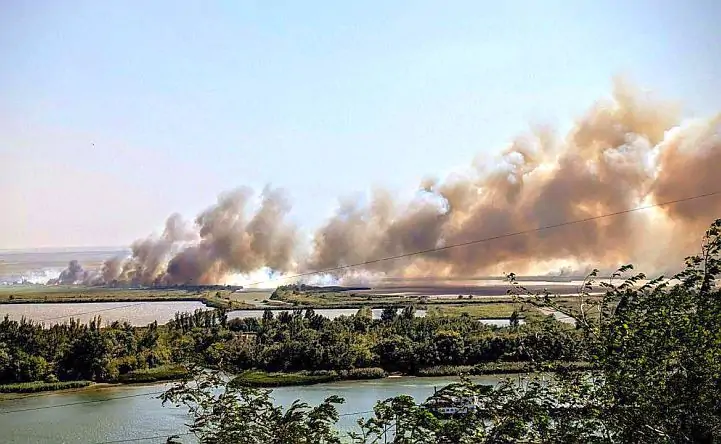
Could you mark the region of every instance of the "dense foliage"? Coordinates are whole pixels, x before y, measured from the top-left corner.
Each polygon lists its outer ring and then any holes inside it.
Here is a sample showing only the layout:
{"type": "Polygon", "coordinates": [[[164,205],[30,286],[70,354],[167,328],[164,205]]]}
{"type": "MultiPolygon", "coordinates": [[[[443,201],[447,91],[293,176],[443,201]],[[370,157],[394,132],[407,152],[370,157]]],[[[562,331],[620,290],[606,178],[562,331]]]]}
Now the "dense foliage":
{"type": "Polygon", "coordinates": [[[357,315],[330,320],[317,314],[311,309],[282,312],[276,317],[269,310],[262,319],[236,319],[229,322],[231,331],[247,333],[226,344],[224,364],[236,369],[262,369],[267,371],[342,370],[355,368],[380,367],[387,371],[413,374],[426,367],[442,365],[470,365],[494,361],[532,361],[575,360],[578,356],[578,337],[575,331],[551,319],[526,324],[512,328],[500,329],[486,325],[467,316],[453,317],[430,316],[422,318],[414,316],[413,309],[409,307],[398,314],[395,308],[385,310],[380,320],[372,320],[369,309],[360,309],[357,315]]]}
{"type": "Polygon", "coordinates": [[[0,383],[69,380],[107,381],[116,379],[119,375],[133,370],[154,367],[171,361],[170,349],[160,340],[160,329],[156,323],[143,328],[136,328],[126,323],[114,323],[101,329],[101,318],[95,318],[86,325],[73,320],[46,328],[42,325],[24,320],[14,321],[6,317],[0,324],[0,383]]]}

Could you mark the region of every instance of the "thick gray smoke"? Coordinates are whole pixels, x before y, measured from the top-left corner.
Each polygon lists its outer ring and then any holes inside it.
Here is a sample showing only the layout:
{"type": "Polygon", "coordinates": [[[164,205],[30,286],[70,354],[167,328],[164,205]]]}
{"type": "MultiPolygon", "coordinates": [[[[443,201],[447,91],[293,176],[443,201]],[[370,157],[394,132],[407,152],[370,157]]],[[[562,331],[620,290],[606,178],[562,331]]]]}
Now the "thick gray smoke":
{"type": "MultiPolygon", "coordinates": [[[[502,152],[496,165],[475,165],[468,171],[443,180],[427,179],[420,184],[416,198],[409,202],[398,202],[388,192],[376,191],[368,205],[344,200],[334,215],[314,234],[310,255],[298,257],[296,228],[285,220],[291,207],[281,191],[265,188],[257,211],[248,211],[252,192],[244,188],[222,195],[215,204],[196,217],[194,230],[186,226],[177,215],[169,218],[163,235],[134,242],[131,259],[107,261],[100,273],[100,280],[152,284],[220,283],[230,273],[250,273],[263,268],[279,272],[304,272],[338,267],[582,219],[721,190],[721,116],[704,121],[682,122],[670,107],[641,96],[619,82],[611,99],[597,102],[564,138],[543,130],[519,138],[502,152]]],[[[648,271],[672,271],[686,255],[696,251],[705,227],[716,217],[721,217],[721,198],[714,197],[582,223],[398,260],[375,262],[360,268],[361,272],[402,277],[437,276],[468,276],[509,271],[538,274],[560,269],[566,275],[589,266],[612,269],[630,261],[648,271]]],[[[348,277],[345,270],[334,274],[348,277]]]]}

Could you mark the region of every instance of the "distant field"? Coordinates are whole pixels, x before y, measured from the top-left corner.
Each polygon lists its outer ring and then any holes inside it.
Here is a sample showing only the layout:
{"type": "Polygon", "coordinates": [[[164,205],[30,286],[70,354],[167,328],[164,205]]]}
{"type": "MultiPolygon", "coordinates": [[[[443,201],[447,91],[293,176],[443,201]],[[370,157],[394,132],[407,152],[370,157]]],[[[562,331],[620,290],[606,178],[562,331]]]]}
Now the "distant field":
{"type": "MultiPolygon", "coordinates": [[[[440,305],[429,307],[427,312],[427,316],[431,316],[435,315],[442,316],[459,316],[465,313],[474,318],[484,319],[501,318],[506,318],[510,317],[514,310],[521,310],[520,304],[508,303],[495,303],[491,304],[457,305],[440,305]]],[[[522,315],[523,313],[518,313],[522,315]]]]}
{"type": "MultiPolygon", "coordinates": [[[[412,304],[428,310],[428,315],[449,316],[459,316],[465,314],[478,319],[507,318],[517,309],[520,315],[527,318],[541,315],[540,311],[527,302],[522,304],[509,295],[477,295],[469,294],[452,297],[435,298],[427,294],[411,294],[382,292],[387,289],[348,291],[325,291],[321,288],[309,291],[280,290],[281,300],[270,300],[274,289],[246,289],[239,291],[222,290],[216,291],[200,291],[189,289],[130,289],[74,286],[56,286],[27,285],[23,286],[0,286],[0,304],[33,303],[86,302],[200,301],[212,307],[235,309],[259,309],[270,306],[281,308],[287,307],[340,308],[381,307],[389,305],[403,306],[412,304]]],[[[567,312],[577,312],[579,300],[576,296],[565,294],[553,299],[567,312]]],[[[441,287],[438,292],[447,292],[449,288],[441,287]]],[[[586,307],[587,312],[594,313],[594,308],[586,307]]],[[[589,302],[594,303],[597,299],[592,297],[589,302]]]]}
{"type": "Polygon", "coordinates": [[[121,302],[191,300],[202,301],[211,306],[231,308],[235,309],[244,308],[253,308],[254,304],[246,304],[244,298],[234,298],[230,291],[207,291],[203,292],[183,289],[128,289],[96,287],[28,285],[24,286],[0,286],[0,303],[89,302],[121,302]]]}
{"type": "Polygon", "coordinates": [[[234,292],[227,295],[231,301],[245,303],[251,305],[256,305],[267,304],[272,293],[274,289],[249,289],[238,292],[234,292]]]}

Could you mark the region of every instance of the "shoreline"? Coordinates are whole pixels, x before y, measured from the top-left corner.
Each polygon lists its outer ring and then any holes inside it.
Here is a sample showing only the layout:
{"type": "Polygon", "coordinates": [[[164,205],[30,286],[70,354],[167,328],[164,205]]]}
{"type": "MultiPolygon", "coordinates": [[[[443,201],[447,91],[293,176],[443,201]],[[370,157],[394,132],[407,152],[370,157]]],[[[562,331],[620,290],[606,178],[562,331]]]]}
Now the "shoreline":
{"type": "MultiPolygon", "coordinates": [[[[265,388],[294,387],[343,382],[365,381],[407,378],[439,378],[443,377],[456,378],[462,376],[475,377],[503,375],[528,374],[546,372],[555,372],[559,368],[533,370],[531,369],[498,368],[480,373],[459,373],[425,374],[406,374],[394,373],[378,378],[348,378],[315,382],[280,385],[256,385],[255,388],[265,388]]],[[[14,392],[0,393],[0,402],[5,401],[55,394],[71,393],[104,389],[109,388],[138,387],[147,386],[151,387],[174,382],[183,378],[175,378],[154,381],[138,382],[94,382],[84,387],[58,389],[35,392],[14,392]]],[[[590,368],[578,368],[571,371],[583,371],[590,368]]],[[[281,374],[284,376],[295,374],[290,372],[281,374]]],[[[565,363],[559,363],[557,367],[561,366],[565,363]]],[[[570,362],[565,364],[575,364],[570,362]]]]}

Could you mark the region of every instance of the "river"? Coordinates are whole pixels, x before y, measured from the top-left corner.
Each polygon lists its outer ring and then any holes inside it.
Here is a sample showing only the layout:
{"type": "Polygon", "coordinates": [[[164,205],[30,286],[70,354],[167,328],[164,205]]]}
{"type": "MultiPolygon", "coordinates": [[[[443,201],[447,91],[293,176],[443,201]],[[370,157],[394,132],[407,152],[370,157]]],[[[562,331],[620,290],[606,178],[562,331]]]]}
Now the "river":
{"type": "MultiPolygon", "coordinates": [[[[177,312],[192,312],[198,309],[209,309],[203,303],[196,301],[160,301],[158,302],[109,302],[87,303],[34,303],[0,304],[0,317],[7,315],[12,319],[18,320],[22,317],[49,325],[66,322],[71,318],[86,322],[97,316],[101,317],[106,324],[116,321],[126,321],[135,326],[144,326],[155,321],[162,325],[171,320],[177,312]]],[[[317,314],[333,319],[343,315],[348,316],[354,315],[359,309],[347,308],[314,309],[317,314]]],[[[262,318],[264,310],[260,309],[254,310],[237,310],[228,312],[228,319],[241,318],[262,318]]],[[[372,309],[372,317],[379,320],[383,309],[372,309]]],[[[425,316],[425,310],[416,310],[416,316],[421,317],[425,316]]],[[[281,312],[292,310],[274,309],[276,315],[281,312]]]]}
{"type": "MultiPolygon", "coordinates": [[[[126,321],[135,326],[144,326],[155,321],[162,325],[172,319],[177,312],[192,312],[198,309],[208,309],[205,305],[197,301],[161,301],[159,302],[109,302],[87,303],[36,303],[0,304],[0,319],[6,315],[13,319],[18,320],[22,317],[49,325],[66,322],[71,318],[86,322],[99,315],[106,324],[116,321],[126,321]]],[[[355,314],[359,309],[339,308],[315,309],[316,313],[331,319],[344,315],[349,316],[355,314]]],[[[260,318],[263,314],[263,310],[237,310],[228,313],[229,319],[251,317],[260,318]]],[[[505,319],[489,319],[480,321],[490,325],[507,326],[510,322],[505,319]]],[[[382,309],[372,309],[372,315],[374,319],[380,319],[382,309]]],[[[421,317],[425,316],[425,310],[416,310],[416,316],[421,317]]],[[[272,310],[276,314],[287,310],[272,310]]]]}
{"type": "MultiPolygon", "coordinates": [[[[162,404],[156,395],[170,385],[159,385],[102,387],[61,393],[42,393],[9,399],[0,398],[0,441],[8,444],[31,443],[101,443],[122,440],[143,443],[165,443],[166,437],[173,434],[187,432],[186,424],[189,419],[185,409],[162,404]]],[[[416,400],[424,400],[433,393],[434,387],[439,388],[458,379],[445,377],[418,378],[413,376],[364,381],[348,381],[297,387],[286,387],[274,389],[273,396],[276,402],[286,406],[298,398],[314,406],[330,395],[337,395],[346,399],[346,403],[338,406],[340,417],[338,428],[344,431],[356,430],[358,417],[370,415],[357,413],[371,410],[377,401],[402,394],[412,395],[416,400]]],[[[475,383],[496,384],[502,377],[486,376],[474,378],[475,383]]],[[[194,442],[191,437],[185,436],[180,439],[185,443],[194,442]]]]}

